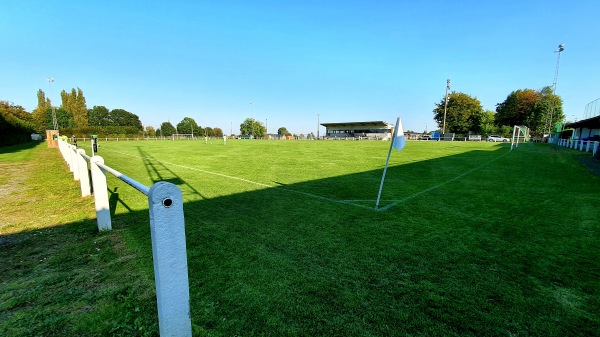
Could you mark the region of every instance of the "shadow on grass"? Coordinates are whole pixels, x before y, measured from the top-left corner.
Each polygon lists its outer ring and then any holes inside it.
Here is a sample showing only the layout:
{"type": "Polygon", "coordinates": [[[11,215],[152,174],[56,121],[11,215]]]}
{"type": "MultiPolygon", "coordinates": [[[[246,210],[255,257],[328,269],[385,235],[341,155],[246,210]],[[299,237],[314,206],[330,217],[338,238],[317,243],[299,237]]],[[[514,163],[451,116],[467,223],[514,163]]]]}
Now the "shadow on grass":
{"type": "Polygon", "coordinates": [[[188,184],[183,180],[168,167],[161,162],[157,160],[149,153],[143,150],[142,147],[137,146],[138,152],[143,161],[145,167],[147,172],[153,183],[161,181],[169,182],[176,185],[180,187],[180,189],[185,190],[201,198],[204,198],[201,193],[192,186],[188,184]]]}
{"type": "MultiPolygon", "coordinates": [[[[0,317],[0,336],[143,336],[158,335],[155,300],[151,275],[139,269],[136,262],[140,257],[128,250],[122,237],[122,228],[111,232],[98,233],[96,221],[91,219],[67,224],[0,236],[0,317]]],[[[129,231],[135,226],[128,224],[129,231]]]]}
{"type": "MultiPolygon", "coordinates": [[[[595,335],[600,329],[598,228],[563,225],[570,222],[561,200],[546,200],[543,207],[526,198],[506,198],[506,194],[522,190],[514,181],[529,180],[536,184],[556,177],[556,171],[537,168],[518,172],[513,165],[535,161],[535,155],[495,160],[501,153],[471,153],[389,168],[383,198],[388,204],[427,191],[383,213],[339,201],[373,206],[381,177],[381,169],[184,203],[190,281],[191,313],[196,335],[595,335]],[[457,181],[455,177],[470,170],[473,175],[457,181]],[[498,172],[504,172],[504,183],[498,182],[498,172]]],[[[24,246],[17,242],[2,250],[3,261],[11,261],[1,272],[7,272],[16,292],[26,284],[28,272],[37,271],[39,279],[31,284],[34,289],[56,284],[66,276],[73,254],[89,256],[89,260],[74,260],[78,271],[90,272],[90,260],[100,269],[110,266],[113,280],[128,265],[106,263],[120,256],[92,257],[95,249],[90,238],[109,238],[121,234],[144,277],[153,278],[148,211],[128,208],[128,213],[113,213],[113,233],[95,233],[95,225],[87,221],[47,230],[52,234],[26,245],[60,241],[64,231],[77,228],[82,236],[70,238],[73,251],[57,260],[66,274],[47,284],[41,273],[50,267],[22,266],[20,274],[11,270],[20,268],[17,256],[24,246]]],[[[115,309],[122,316],[132,311],[122,330],[136,325],[135,313],[144,312],[141,321],[145,328],[155,328],[147,313],[149,304],[133,296],[127,309],[115,309]]],[[[150,158],[145,162],[148,174],[160,180],[172,179],[186,185],[172,170],[150,158]]],[[[26,308],[44,307],[50,303],[30,299],[1,308],[0,319],[26,308]]],[[[113,204],[135,204],[134,192],[117,194],[118,186],[111,186],[113,204]]],[[[95,297],[78,292],[70,298],[68,284],[59,290],[66,302],[95,297]]],[[[76,324],[77,315],[46,322],[45,327],[53,330],[65,322],[76,324]]],[[[111,281],[100,278],[80,282],[104,284],[111,281]]],[[[50,248],[43,245],[33,258],[36,260],[50,248]]],[[[561,185],[547,187],[565,193],[561,185]]],[[[598,218],[598,210],[591,211],[590,218],[598,218]]],[[[83,314],[86,320],[98,320],[91,315],[83,314]]],[[[67,332],[80,332],[79,324],[67,332]]],[[[115,243],[108,240],[106,250],[115,243]]]]}
{"type": "Polygon", "coordinates": [[[15,145],[4,146],[0,146],[0,155],[5,154],[15,153],[29,150],[41,144],[40,141],[32,141],[24,143],[15,145]]]}
{"type": "MultiPolygon", "coordinates": [[[[184,207],[185,216],[193,323],[201,332],[219,335],[386,335],[409,334],[438,335],[489,335],[534,333],[540,335],[594,334],[600,327],[598,294],[600,290],[593,271],[600,267],[594,245],[587,244],[590,228],[574,231],[561,225],[569,220],[559,201],[541,207],[530,198],[543,197],[548,191],[530,191],[527,196],[506,198],[523,192],[522,182],[555,181],[556,171],[540,167],[524,172],[520,168],[537,159],[535,153],[516,154],[509,160],[501,160],[507,155],[505,146],[494,152],[472,152],[444,158],[390,167],[383,195],[384,205],[396,203],[395,207],[382,213],[373,210],[382,171],[377,170],[292,184],[275,183],[276,187],[186,203],[184,207]],[[579,266],[577,261],[584,261],[587,267],[579,266]]],[[[148,230],[130,236],[134,240],[149,242],[148,230]]],[[[553,185],[554,193],[565,189],[553,185]]]]}

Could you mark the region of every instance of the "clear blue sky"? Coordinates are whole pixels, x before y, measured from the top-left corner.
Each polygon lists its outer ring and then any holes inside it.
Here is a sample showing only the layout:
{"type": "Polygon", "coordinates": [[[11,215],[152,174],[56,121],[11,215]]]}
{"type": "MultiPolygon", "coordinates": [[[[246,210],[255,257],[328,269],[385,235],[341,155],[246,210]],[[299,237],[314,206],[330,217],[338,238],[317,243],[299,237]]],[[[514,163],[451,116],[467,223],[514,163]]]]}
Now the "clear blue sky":
{"type": "Polygon", "coordinates": [[[512,90],[552,86],[557,57],[554,51],[561,42],[567,46],[560,59],[557,92],[564,100],[565,113],[569,119],[582,118],[585,105],[600,96],[600,1],[311,1],[51,1],[1,0],[0,5],[0,100],[7,100],[33,111],[37,103],[36,93],[39,88],[50,94],[47,76],[55,77],[50,98],[60,105],[59,91],[78,87],[83,90],[88,106],[103,105],[110,109],[121,108],[138,115],[144,125],[158,126],[169,119],[175,126],[183,117],[192,117],[202,126],[221,127],[226,134],[239,132],[239,124],[248,116],[268,124],[269,133],[282,126],[294,133],[317,132],[317,114],[322,122],[366,121],[381,120],[393,123],[398,115],[402,117],[405,130],[423,131],[435,129],[432,110],[445,94],[446,78],[451,77],[451,89],[477,97],[485,109],[493,110],[512,90]]]}

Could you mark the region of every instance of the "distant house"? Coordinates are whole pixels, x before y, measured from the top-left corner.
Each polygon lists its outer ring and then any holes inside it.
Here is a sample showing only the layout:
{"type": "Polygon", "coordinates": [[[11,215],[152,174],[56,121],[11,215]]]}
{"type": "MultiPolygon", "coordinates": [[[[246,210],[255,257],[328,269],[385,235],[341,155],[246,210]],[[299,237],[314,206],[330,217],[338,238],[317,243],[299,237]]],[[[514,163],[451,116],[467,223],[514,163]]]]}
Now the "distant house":
{"type": "Polygon", "coordinates": [[[349,138],[364,139],[370,139],[389,140],[393,131],[394,125],[383,121],[370,121],[366,122],[352,122],[330,123],[323,123],[319,125],[326,127],[325,138],[336,139],[345,139],[349,138]]]}

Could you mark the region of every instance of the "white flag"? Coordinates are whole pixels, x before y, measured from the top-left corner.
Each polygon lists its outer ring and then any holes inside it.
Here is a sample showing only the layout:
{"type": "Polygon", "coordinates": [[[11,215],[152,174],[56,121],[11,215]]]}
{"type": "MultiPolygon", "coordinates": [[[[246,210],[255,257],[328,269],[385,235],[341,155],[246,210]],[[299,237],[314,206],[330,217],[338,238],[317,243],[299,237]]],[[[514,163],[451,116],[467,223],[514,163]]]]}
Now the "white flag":
{"type": "Polygon", "coordinates": [[[406,144],[406,140],[404,135],[402,123],[400,117],[398,117],[395,130],[394,129],[393,146],[395,148],[399,151],[403,149],[406,144]]]}

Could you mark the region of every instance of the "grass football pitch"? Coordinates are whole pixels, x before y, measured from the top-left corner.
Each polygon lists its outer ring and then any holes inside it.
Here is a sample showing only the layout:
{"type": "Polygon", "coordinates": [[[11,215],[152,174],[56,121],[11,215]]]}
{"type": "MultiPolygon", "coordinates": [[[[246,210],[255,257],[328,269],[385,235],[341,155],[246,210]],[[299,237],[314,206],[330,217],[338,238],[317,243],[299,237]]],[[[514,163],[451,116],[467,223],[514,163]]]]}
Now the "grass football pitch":
{"type": "MultiPolygon", "coordinates": [[[[195,335],[312,336],[388,336],[536,335],[540,336],[597,335],[600,330],[600,179],[573,159],[579,152],[562,149],[557,151],[546,144],[522,144],[511,152],[509,144],[474,142],[409,142],[401,152],[393,150],[378,211],[375,205],[390,142],[362,141],[285,141],[208,141],[138,141],[100,142],[99,153],[107,165],[148,186],[159,181],[170,181],[183,191],[190,288],[191,314],[195,335]]],[[[93,235],[122,237],[124,250],[134,257],[136,270],[150,281],[153,277],[146,197],[110,175],[108,179],[114,232],[93,235]]],[[[146,318],[141,325],[150,334],[156,331],[156,323],[146,318]]]]}

